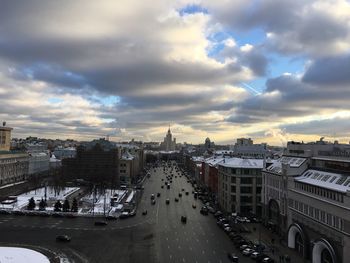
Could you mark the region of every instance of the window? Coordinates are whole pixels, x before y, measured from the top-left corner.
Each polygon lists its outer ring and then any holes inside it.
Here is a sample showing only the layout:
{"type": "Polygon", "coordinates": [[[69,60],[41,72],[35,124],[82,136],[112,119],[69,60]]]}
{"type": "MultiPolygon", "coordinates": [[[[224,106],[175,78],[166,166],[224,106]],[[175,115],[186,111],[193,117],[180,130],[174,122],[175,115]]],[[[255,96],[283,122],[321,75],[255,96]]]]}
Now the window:
{"type": "Polygon", "coordinates": [[[241,203],[252,203],[252,197],[250,196],[240,196],[240,199],[241,203]]]}
{"type": "Polygon", "coordinates": [[[235,193],[236,191],[236,186],[231,186],[231,193],[235,193]]]}
{"type": "Polygon", "coordinates": [[[236,174],[236,169],[235,168],[231,168],[231,172],[232,174],[236,174]]]}
{"type": "Polygon", "coordinates": [[[252,184],[252,178],[243,178],[242,176],[241,180],[241,184],[252,184]]]}
{"type": "Polygon", "coordinates": [[[242,193],[252,193],[252,187],[249,187],[244,186],[240,187],[241,194],[242,193]]]}
{"type": "Polygon", "coordinates": [[[236,177],[232,176],[231,179],[231,183],[236,183],[236,177]]]}

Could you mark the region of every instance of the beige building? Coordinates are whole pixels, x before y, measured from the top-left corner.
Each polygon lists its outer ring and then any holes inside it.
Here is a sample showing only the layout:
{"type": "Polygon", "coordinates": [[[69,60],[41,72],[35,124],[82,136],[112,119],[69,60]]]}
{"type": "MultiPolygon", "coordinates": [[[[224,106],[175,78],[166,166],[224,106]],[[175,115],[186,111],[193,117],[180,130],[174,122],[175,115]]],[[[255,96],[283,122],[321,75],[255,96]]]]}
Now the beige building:
{"type": "Polygon", "coordinates": [[[6,127],[4,122],[3,125],[0,129],[0,186],[21,181],[27,179],[29,163],[28,160],[28,154],[21,152],[14,152],[10,151],[11,135],[12,128],[6,127]]]}
{"type": "Polygon", "coordinates": [[[221,207],[227,212],[233,213],[234,212],[247,215],[250,214],[254,214],[261,215],[261,184],[262,182],[261,173],[263,166],[263,160],[261,159],[226,158],[218,164],[218,200],[221,207]]]}
{"type": "Polygon", "coordinates": [[[5,123],[4,122],[2,127],[0,127],[0,151],[10,151],[11,141],[11,134],[12,128],[8,127],[5,127],[5,123]]]}

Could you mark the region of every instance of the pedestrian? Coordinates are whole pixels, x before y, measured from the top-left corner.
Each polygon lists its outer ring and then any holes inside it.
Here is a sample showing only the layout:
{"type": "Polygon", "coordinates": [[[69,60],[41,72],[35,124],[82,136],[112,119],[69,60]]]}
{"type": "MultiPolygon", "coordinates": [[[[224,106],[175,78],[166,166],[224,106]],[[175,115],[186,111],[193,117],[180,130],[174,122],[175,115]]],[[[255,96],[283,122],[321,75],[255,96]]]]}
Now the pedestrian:
{"type": "Polygon", "coordinates": [[[279,263],[282,263],[282,257],[283,256],[279,255],[279,263]]]}
{"type": "Polygon", "coordinates": [[[282,262],[283,263],[284,263],[285,260],[283,259],[285,259],[284,256],[284,255],[281,256],[282,262]]]}

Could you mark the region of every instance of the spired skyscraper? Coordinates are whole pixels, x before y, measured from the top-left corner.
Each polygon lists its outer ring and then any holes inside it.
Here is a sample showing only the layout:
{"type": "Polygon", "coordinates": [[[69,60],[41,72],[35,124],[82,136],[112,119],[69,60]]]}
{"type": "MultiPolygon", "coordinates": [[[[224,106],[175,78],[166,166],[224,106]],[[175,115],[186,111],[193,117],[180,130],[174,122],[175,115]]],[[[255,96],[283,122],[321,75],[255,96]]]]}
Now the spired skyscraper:
{"type": "Polygon", "coordinates": [[[164,140],[161,144],[161,149],[165,151],[175,151],[176,143],[176,138],[172,139],[172,135],[170,129],[170,125],[168,131],[164,139],[164,140]]]}

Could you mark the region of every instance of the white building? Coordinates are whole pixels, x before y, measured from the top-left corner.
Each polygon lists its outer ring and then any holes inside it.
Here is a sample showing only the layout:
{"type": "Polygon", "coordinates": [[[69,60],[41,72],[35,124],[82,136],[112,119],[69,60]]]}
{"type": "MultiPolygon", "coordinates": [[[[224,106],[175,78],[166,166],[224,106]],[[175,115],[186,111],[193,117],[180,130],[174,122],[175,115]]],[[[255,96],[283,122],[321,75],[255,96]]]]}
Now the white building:
{"type": "Polygon", "coordinates": [[[218,164],[218,200],[221,207],[227,212],[234,212],[244,214],[254,214],[261,215],[261,184],[262,182],[261,173],[263,166],[263,159],[258,159],[228,158],[218,164]]]}
{"type": "Polygon", "coordinates": [[[54,154],[56,158],[61,160],[67,158],[75,158],[76,156],[76,148],[72,147],[67,147],[65,148],[61,146],[60,146],[56,148],[55,149],[53,153],[54,154]]]}
{"type": "Polygon", "coordinates": [[[38,143],[32,144],[26,144],[27,154],[28,152],[29,158],[29,163],[28,174],[30,175],[37,174],[41,174],[46,172],[49,171],[50,165],[50,154],[46,144],[38,143]]]}

